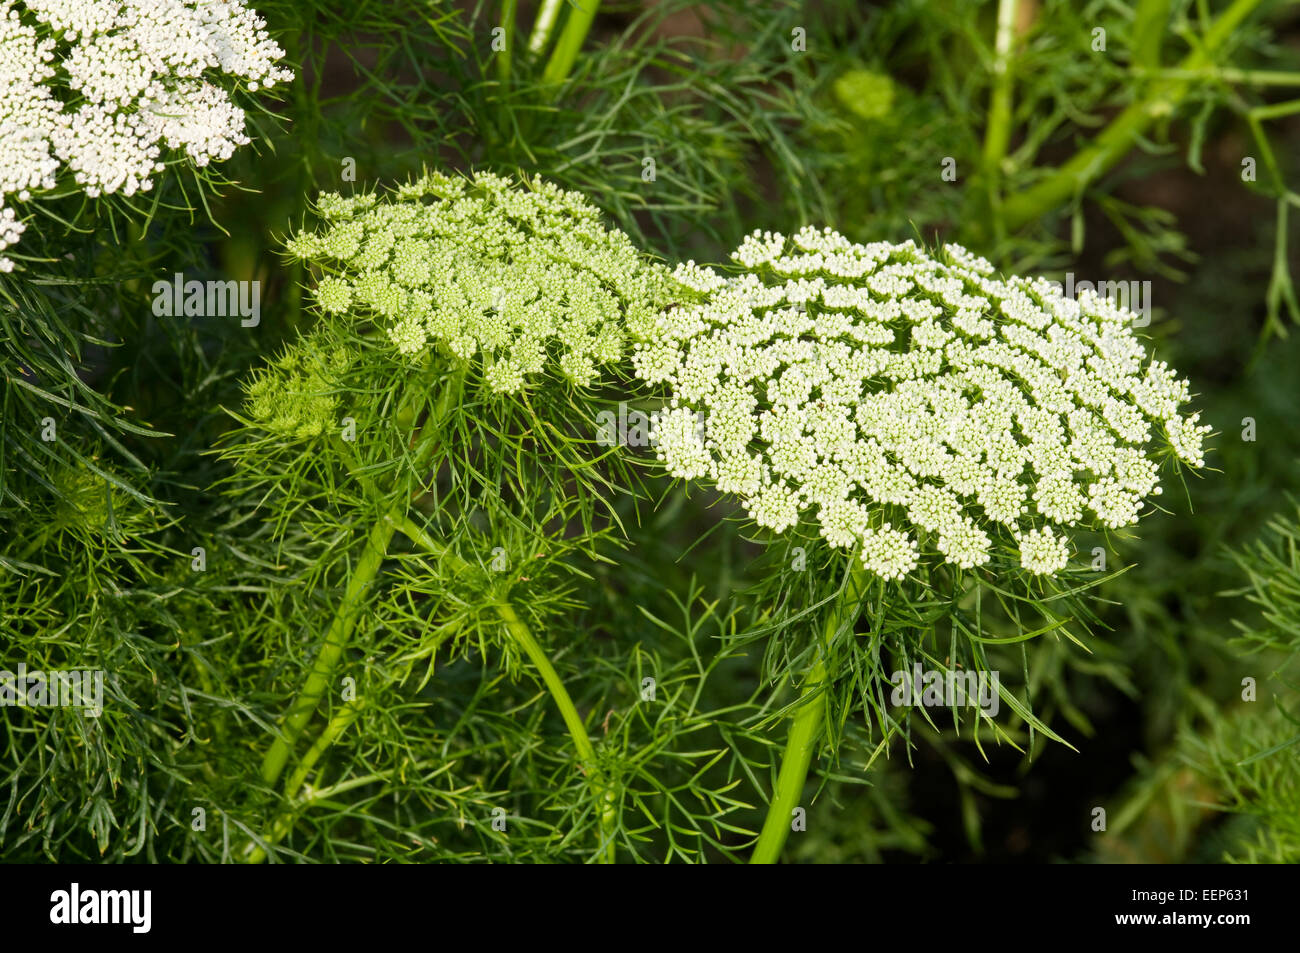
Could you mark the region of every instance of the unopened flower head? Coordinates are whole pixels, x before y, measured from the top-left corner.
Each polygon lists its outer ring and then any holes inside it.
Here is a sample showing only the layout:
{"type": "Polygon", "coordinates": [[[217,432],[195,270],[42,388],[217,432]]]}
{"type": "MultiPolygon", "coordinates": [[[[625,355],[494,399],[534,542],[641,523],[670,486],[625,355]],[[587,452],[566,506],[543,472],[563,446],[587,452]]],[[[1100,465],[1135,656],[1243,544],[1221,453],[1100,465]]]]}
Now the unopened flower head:
{"type": "Polygon", "coordinates": [[[1211,429],[1179,411],[1189,398],[1188,384],[1162,362],[1151,360],[1131,330],[1132,314],[1095,294],[1068,300],[1046,279],[996,278],[989,263],[952,244],[935,258],[913,243],[856,245],[829,229],[805,228],[793,237],[755,232],[732,256],[744,271],[730,278],[688,262],[674,276],[695,291],[699,302],[663,310],[636,346],[632,364],[643,381],[666,384],[672,398],[653,429],[658,454],[673,475],[686,479],[710,478],[722,491],[738,494],[755,522],[780,533],[811,511],[826,541],[857,552],[866,568],[886,579],[900,578],[918,565],[925,551],[964,569],[989,563],[1001,542],[1017,547],[1022,568],[1037,575],[1058,573],[1070,559],[1069,527],[1119,527],[1136,522],[1144,499],[1160,493],[1155,454],[1163,446],[1191,467],[1203,466],[1202,438],[1211,429]]]}
{"type": "Polygon", "coordinates": [[[564,378],[582,387],[596,380],[599,368],[626,358],[629,324],[640,327],[650,321],[673,285],[666,268],[650,263],[621,231],[606,229],[597,210],[580,196],[536,179],[521,186],[489,172],[468,179],[429,173],[390,196],[322,194],[317,205],[325,227],[297,234],[287,243],[290,253],[317,266],[322,274],[315,289],[316,303],[324,313],[374,318],[382,325],[399,353],[413,356],[441,346],[462,360],[481,356],[484,380],[495,393],[515,392],[553,361],[564,378]]]}
{"type": "Polygon", "coordinates": [[[339,394],[342,379],[352,363],[346,350],[309,337],[288,350],[246,384],[246,409],[250,417],[270,432],[288,438],[308,438],[317,436],[338,425],[339,394]]]}
{"type": "MultiPolygon", "coordinates": [[[[237,0],[0,0],[0,206],[55,187],[60,172],[66,170],[88,196],[116,193],[128,196],[150,188],[172,150],[183,152],[198,167],[229,158],[236,147],[247,143],[244,111],[232,102],[229,91],[239,84],[252,92],[292,79],[292,72],[275,65],[284,51],[268,37],[263,20],[237,0]]],[[[12,262],[0,257],[0,270],[12,270],[12,262]]]]}

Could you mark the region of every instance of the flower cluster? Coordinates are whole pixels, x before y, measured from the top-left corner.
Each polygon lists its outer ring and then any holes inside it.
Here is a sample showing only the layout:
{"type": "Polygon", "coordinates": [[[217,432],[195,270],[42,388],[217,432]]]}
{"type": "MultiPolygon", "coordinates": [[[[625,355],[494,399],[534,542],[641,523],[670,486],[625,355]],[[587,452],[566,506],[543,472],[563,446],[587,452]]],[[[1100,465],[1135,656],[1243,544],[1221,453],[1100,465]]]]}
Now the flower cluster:
{"type": "Polygon", "coordinates": [[[346,197],[330,193],[320,195],[317,208],[326,226],[291,237],[289,253],[317,265],[322,273],[313,294],[324,313],[372,317],[382,324],[399,353],[415,356],[432,346],[444,347],[462,360],[481,354],[486,385],[497,393],[517,392],[552,359],[564,377],[582,387],[597,379],[597,368],[625,358],[629,325],[645,325],[666,301],[671,282],[667,268],[649,263],[622,232],[604,228],[598,211],[578,195],[537,179],[522,188],[495,174],[479,173],[470,180],[431,173],[399,189],[390,201],[369,193],[346,197]]]}
{"type": "Polygon", "coordinates": [[[248,383],[246,407],[250,416],[268,431],[289,438],[306,438],[318,436],[337,424],[338,395],[342,378],[352,364],[346,350],[325,345],[313,339],[308,339],[282,355],[248,383]]]}
{"type": "Polygon", "coordinates": [[[990,562],[998,540],[1018,547],[1021,567],[1038,575],[1063,570],[1071,553],[1066,529],[1080,524],[1116,528],[1136,522],[1144,498],[1160,493],[1156,463],[1148,449],[1159,436],[1187,465],[1203,466],[1202,438],[1211,429],[1178,412],[1189,397],[1188,384],[1162,362],[1150,360],[1131,330],[1132,314],[1093,293],[1068,300],[1046,279],[995,278],[991,264],[952,244],[935,258],[913,243],[859,245],[828,229],[805,228],[792,237],[755,232],[732,255],[744,271],[730,279],[689,262],[674,273],[701,302],[661,311],[634,350],[633,365],[640,379],[668,385],[672,399],[656,421],[652,437],[671,474],[686,479],[710,478],[722,491],[738,494],[755,522],[780,532],[814,507],[821,534],[833,546],[857,549],[866,568],[886,579],[900,578],[919,565],[921,542],[964,569],[990,562]]]}
{"type": "MultiPolygon", "coordinates": [[[[65,167],[88,196],[117,193],[129,196],[152,187],[154,174],[163,169],[164,150],[181,150],[198,166],[229,158],[236,147],[247,143],[244,113],[217,82],[241,83],[252,92],[292,79],[293,73],[275,65],[284,51],[268,37],[263,20],[237,0],[0,0],[0,210],[11,195],[24,202],[36,191],[53,189],[60,170],[65,167]]],[[[12,210],[6,208],[0,250],[16,241],[12,210]]],[[[13,261],[0,256],[0,270],[12,271],[13,261]]]]}

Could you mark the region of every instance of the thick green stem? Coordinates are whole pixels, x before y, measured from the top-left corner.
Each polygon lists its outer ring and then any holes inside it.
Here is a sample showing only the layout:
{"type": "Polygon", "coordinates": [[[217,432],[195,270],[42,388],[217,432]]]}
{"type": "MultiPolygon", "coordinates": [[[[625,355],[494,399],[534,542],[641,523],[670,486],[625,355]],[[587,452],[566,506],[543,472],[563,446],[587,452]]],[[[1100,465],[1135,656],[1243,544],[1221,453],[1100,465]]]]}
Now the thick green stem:
{"type": "Polygon", "coordinates": [[[497,68],[498,76],[502,83],[506,83],[510,80],[514,41],[516,29],[516,10],[517,0],[503,0],[501,16],[501,27],[503,31],[503,49],[497,53],[497,68]]]}
{"type": "Polygon", "coordinates": [[[993,81],[988,111],[982,160],[984,189],[990,213],[987,220],[997,225],[1001,222],[999,213],[1002,197],[1003,164],[1011,137],[1013,80],[1011,67],[1017,5],[1017,0],[999,0],[994,48],[993,81]]]}
{"type": "Polygon", "coordinates": [[[577,0],[581,6],[575,4],[569,12],[565,25],[554,50],[543,72],[542,81],[547,84],[558,84],[567,79],[590,29],[600,4],[600,0],[577,0]]]}
{"type": "Polygon", "coordinates": [[[823,659],[820,657],[807,676],[801,696],[801,704],[790,729],[773,796],[760,836],[750,860],[750,864],[771,864],[777,861],[791,828],[791,818],[803,792],[814,749],[819,739],[825,711],[825,699],[820,696],[827,682],[827,670],[823,659]]]}
{"type": "Polygon", "coordinates": [[[990,189],[994,188],[999,177],[1001,163],[1006,153],[1010,139],[1012,111],[1012,86],[1011,55],[1015,32],[1015,20],[1018,0],[999,0],[995,41],[994,82],[990,102],[984,147],[984,159],[985,171],[990,180],[990,189]]]}
{"type": "Polygon", "coordinates": [[[548,43],[558,18],[559,10],[565,0],[543,0],[538,9],[528,44],[529,50],[534,54],[540,53],[548,43]]]}
{"type": "Polygon", "coordinates": [[[1172,0],[1139,0],[1135,9],[1132,31],[1132,63],[1137,66],[1154,69],[1159,66],[1161,42],[1167,28],[1172,0]]]}
{"type": "Polygon", "coordinates": [[[855,559],[844,587],[825,624],[816,662],[805,678],[800,699],[782,756],[777,782],[759,838],[750,860],[750,864],[771,864],[777,862],[791,829],[791,819],[802,795],[813,756],[821,738],[827,703],[825,694],[830,682],[827,661],[834,637],[844,624],[852,625],[856,620],[866,587],[866,576],[855,559]]]}
{"type": "MultiPolygon", "coordinates": [[[[1121,160],[1148,126],[1158,118],[1169,114],[1191,92],[1191,80],[1164,78],[1152,82],[1140,100],[1124,110],[1084,148],[1042,182],[1026,191],[1006,199],[1002,207],[1003,221],[1008,230],[1015,230],[1058,207],[1076,195],[1121,160]]],[[[1214,55],[1241,23],[1259,4],[1262,0],[1237,0],[1214,22],[1194,51],[1179,64],[1179,72],[1194,72],[1212,66],[1214,55]]]]}
{"type": "MultiPolygon", "coordinates": [[[[381,567],[394,531],[392,519],[381,519],[371,527],[364,549],[352,573],[344,596],[307,678],[292,708],[285,718],[280,731],[264,757],[261,776],[267,784],[275,783],[283,770],[293,747],[326,691],[335,668],[348,642],[369,589],[381,567]]],[[[403,515],[390,513],[390,517],[403,515]]]]}
{"type": "MultiPolygon", "coordinates": [[[[304,755],[284,785],[285,799],[290,806],[275,819],[264,839],[267,845],[274,845],[288,833],[300,803],[298,793],[303,786],[308,775],[325,752],[357,717],[364,705],[364,700],[357,699],[345,703],[330,721],[322,733],[304,755]]],[[[246,859],[248,863],[261,863],[267,856],[264,848],[257,844],[249,844],[246,859]]]]}

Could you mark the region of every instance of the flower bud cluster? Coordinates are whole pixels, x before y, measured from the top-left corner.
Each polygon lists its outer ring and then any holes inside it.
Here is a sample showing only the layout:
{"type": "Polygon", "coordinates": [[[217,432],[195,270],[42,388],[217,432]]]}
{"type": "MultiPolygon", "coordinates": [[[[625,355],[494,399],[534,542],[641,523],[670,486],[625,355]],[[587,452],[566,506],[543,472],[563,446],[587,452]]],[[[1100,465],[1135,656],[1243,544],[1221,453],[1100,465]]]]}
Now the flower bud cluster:
{"type": "Polygon", "coordinates": [[[307,340],[288,350],[252,378],[246,386],[246,412],[269,432],[288,438],[312,438],[339,426],[338,411],[341,382],[352,363],[349,354],[340,347],[327,345],[320,341],[307,340]]]}
{"type": "Polygon", "coordinates": [[[496,393],[516,392],[551,363],[574,385],[587,386],[597,380],[599,368],[625,359],[629,327],[646,326],[673,288],[667,268],[648,262],[623,232],[605,228],[597,209],[580,196],[537,179],[522,186],[488,172],[466,179],[434,172],[398,189],[394,196],[322,194],[316,205],[325,227],[298,233],[287,242],[290,254],[313,263],[322,274],[314,290],[316,304],[327,314],[365,316],[379,321],[399,353],[413,356],[441,346],[462,360],[481,355],[485,383],[496,393]]]}

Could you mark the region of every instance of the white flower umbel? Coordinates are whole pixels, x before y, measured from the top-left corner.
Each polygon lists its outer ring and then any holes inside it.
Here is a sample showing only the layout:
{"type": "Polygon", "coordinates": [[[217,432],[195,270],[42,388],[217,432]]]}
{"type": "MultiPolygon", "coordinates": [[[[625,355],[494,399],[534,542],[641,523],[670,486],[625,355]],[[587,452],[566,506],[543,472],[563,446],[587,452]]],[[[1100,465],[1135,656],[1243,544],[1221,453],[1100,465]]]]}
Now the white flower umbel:
{"type": "MultiPolygon", "coordinates": [[[[239,87],[254,91],[293,79],[291,71],[275,65],[284,51],[268,37],[264,21],[239,0],[0,0],[0,207],[55,187],[61,169],[89,196],[118,193],[127,196],[149,189],[172,151],[185,154],[197,167],[229,158],[236,147],[248,143],[244,111],[231,100],[231,91],[239,87]]],[[[0,256],[0,270],[12,270],[13,262],[0,256]]]]}
{"type": "MultiPolygon", "coordinates": [[[[316,205],[325,227],[293,236],[287,245],[291,254],[314,264],[321,274],[315,290],[316,303],[324,313],[377,319],[400,354],[414,356],[442,346],[461,359],[481,358],[483,380],[492,392],[513,393],[549,365],[571,382],[582,387],[595,382],[599,368],[626,358],[629,323],[643,327],[666,301],[673,284],[665,267],[648,262],[623,232],[604,227],[598,210],[582,197],[537,179],[522,185],[487,172],[466,179],[433,172],[397,189],[394,196],[321,194],[316,205]]],[[[696,421],[682,422],[682,441],[689,440],[696,421]]]]}
{"type": "Polygon", "coordinates": [[[1154,452],[1162,445],[1188,465],[1203,466],[1202,438],[1211,429],[1178,412],[1189,397],[1188,385],[1162,362],[1152,362],[1131,329],[1133,314],[1094,294],[1067,300],[1045,279],[996,278],[990,263],[953,244],[935,258],[913,243],[859,245],[828,229],[805,228],[793,237],[755,232],[731,256],[744,271],[730,278],[690,262],[673,276],[701,299],[657,314],[634,347],[633,366],[643,381],[667,385],[671,399],[654,432],[658,455],[673,475],[686,479],[711,478],[723,491],[737,493],[755,522],[779,533],[812,508],[822,536],[833,546],[856,550],[867,569],[886,579],[898,579],[918,566],[920,543],[950,564],[971,569],[991,561],[1000,542],[1018,547],[1021,567],[1038,575],[1060,572],[1070,559],[1069,526],[1119,528],[1136,522],[1144,499],[1160,493],[1154,452]]]}

